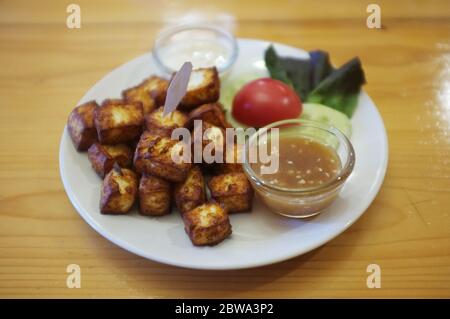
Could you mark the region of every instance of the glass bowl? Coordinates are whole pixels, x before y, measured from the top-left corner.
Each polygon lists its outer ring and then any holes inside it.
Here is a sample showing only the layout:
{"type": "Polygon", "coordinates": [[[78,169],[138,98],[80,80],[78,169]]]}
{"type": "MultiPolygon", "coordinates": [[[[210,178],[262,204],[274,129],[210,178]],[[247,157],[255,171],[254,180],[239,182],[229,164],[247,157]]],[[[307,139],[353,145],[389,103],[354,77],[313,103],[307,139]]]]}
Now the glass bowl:
{"type": "Polygon", "coordinates": [[[264,204],[273,212],[284,216],[296,218],[304,218],[313,216],[318,214],[335,200],[345,182],[350,175],[354,167],[355,161],[355,155],[353,147],[350,141],[339,129],[322,123],[298,119],[291,119],[276,122],[262,128],[249,137],[246,143],[243,167],[245,172],[257,194],[264,204]],[[275,135],[270,133],[270,128],[279,128],[278,134],[280,141],[284,136],[291,137],[303,137],[323,144],[333,149],[340,161],[341,165],[335,176],[320,185],[309,186],[300,188],[296,187],[282,187],[269,183],[267,178],[263,179],[265,175],[256,174],[249,160],[250,147],[257,146],[262,137],[266,137],[269,142],[275,135]]]}
{"type": "Polygon", "coordinates": [[[167,74],[171,74],[179,70],[182,64],[187,61],[191,62],[194,68],[217,66],[216,67],[220,75],[227,73],[231,68],[235,62],[238,54],[238,47],[237,42],[233,35],[227,31],[221,28],[199,24],[190,24],[169,28],[160,33],[156,39],[152,51],[155,62],[160,69],[167,74]]]}

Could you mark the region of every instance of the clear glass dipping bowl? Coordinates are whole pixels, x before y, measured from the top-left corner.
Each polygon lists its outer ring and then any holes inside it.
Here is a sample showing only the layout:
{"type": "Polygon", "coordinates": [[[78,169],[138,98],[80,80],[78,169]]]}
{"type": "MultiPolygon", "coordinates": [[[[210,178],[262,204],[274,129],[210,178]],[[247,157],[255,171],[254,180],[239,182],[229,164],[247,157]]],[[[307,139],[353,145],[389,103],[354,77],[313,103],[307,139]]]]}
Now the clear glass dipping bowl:
{"type": "Polygon", "coordinates": [[[291,119],[273,123],[259,130],[250,137],[246,144],[245,160],[243,166],[246,174],[259,197],[268,208],[275,213],[285,216],[295,218],[304,218],[313,216],[318,214],[335,200],[345,182],[350,175],[354,167],[355,161],[355,155],[353,147],[348,138],[337,128],[321,123],[297,119],[291,119]],[[249,147],[257,145],[259,139],[263,134],[267,134],[267,139],[271,139],[270,128],[279,128],[279,135],[280,141],[283,136],[308,138],[326,145],[334,149],[341,162],[341,168],[335,177],[320,185],[316,186],[300,188],[286,188],[273,185],[264,180],[264,175],[256,174],[249,163],[249,147]]]}
{"type": "Polygon", "coordinates": [[[235,62],[238,55],[238,47],[237,42],[233,35],[227,31],[221,28],[200,24],[190,24],[170,28],[162,31],[156,39],[152,51],[155,62],[160,69],[167,74],[171,74],[179,69],[184,62],[189,61],[192,63],[194,68],[217,66],[216,67],[220,75],[226,74],[231,68],[235,62]]]}

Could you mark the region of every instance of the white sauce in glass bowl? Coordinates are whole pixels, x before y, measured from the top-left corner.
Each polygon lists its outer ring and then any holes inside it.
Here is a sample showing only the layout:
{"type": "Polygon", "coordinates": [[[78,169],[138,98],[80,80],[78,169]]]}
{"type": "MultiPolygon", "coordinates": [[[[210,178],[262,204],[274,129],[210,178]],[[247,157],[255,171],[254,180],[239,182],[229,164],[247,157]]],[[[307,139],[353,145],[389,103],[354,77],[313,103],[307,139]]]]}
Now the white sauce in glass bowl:
{"type": "Polygon", "coordinates": [[[166,67],[167,67],[173,70],[178,70],[184,62],[189,61],[192,63],[194,68],[208,67],[215,66],[219,69],[225,66],[231,57],[231,51],[221,40],[212,40],[210,39],[202,41],[197,40],[192,42],[190,39],[183,39],[179,41],[171,41],[170,45],[166,45],[160,48],[160,54],[166,67]]]}
{"type": "Polygon", "coordinates": [[[233,64],[237,56],[238,52],[237,44],[235,38],[225,30],[209,26],[188,26],[165,30],[155,41],[153,49],[153,53],[158,66],[164,71],[169,74],[179,70],[183,63],[188,61],[192,63],[194,68],[202,68],[215,66],[221,75],[227,72],[233,64]]]}

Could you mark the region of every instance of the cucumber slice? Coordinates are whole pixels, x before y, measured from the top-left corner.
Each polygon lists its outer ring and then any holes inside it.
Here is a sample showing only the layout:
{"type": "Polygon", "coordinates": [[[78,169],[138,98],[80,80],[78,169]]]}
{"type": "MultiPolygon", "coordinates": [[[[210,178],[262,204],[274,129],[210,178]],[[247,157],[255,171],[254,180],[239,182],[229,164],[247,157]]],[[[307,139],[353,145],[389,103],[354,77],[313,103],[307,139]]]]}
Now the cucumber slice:
{"type": "Polygon", "coordinates": [[[344,114],[331,108],[324,105],[313,103],[303,103],[303,111],[300,117],[302,119],[314,121],[319,122],[336,127],[338,129],[342,132],[349,138],[350,138],[352,130],[350,119],[344,114]]]}

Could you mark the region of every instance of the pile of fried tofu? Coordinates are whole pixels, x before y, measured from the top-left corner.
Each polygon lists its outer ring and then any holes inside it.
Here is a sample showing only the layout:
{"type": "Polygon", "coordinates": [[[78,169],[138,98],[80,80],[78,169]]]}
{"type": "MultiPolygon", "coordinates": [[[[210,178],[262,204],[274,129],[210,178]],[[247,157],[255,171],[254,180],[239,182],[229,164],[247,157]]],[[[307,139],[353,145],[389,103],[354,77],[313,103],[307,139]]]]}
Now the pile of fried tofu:
{"type": "MultiPolygon", "coordinates": [[[[123,90],[121,99],[106,99],[99,106],[94,100],[78,106],[69,115],[67,127],[76,149],[81,152],[86,151],[93,170],[103,179],[100,201],[100,212],[104,214],[127,214],[136,204],[141,215],[149,216],[161,216],[171,213],[173,203],[182,216],[186,232],[194,245],[216,245],[229,236],[232,232],[228,214],[252,211],[253,190],[242,169],[241,164],[228,161],[220,164],[212,163],[174,162],[171,157],[171,151],[180,141],[170,139],[173,129],[183,127],[192,130],[194,120],[202,120],[203,128],[214,128],[221,132],[230,126],[225,118],[223,108],[218,101],[220,93],[220,82],[216,68],[201,68],[192,71],[186,94],[175,111],[164,117],[162,111],[170,81],[157,76],[151,76],[144,80],[137,86],[123,90]],[[210,197],[206,191],[206,184],[209,189],[210,197]]],[[[235,152],[225,159],[237,160],[235,152]]]]}

